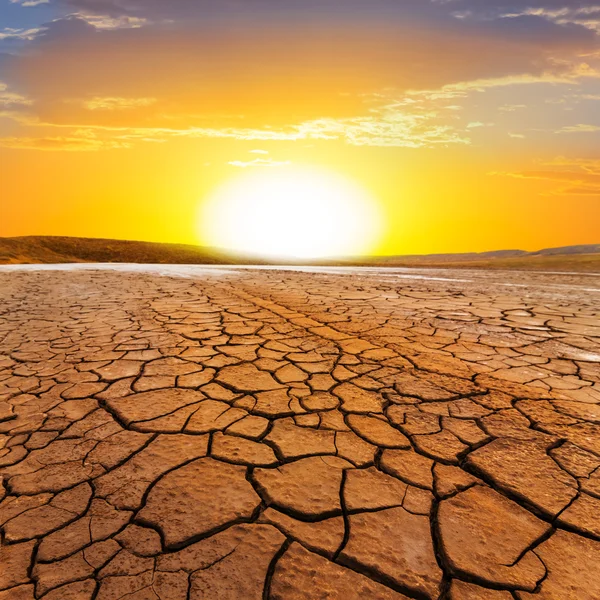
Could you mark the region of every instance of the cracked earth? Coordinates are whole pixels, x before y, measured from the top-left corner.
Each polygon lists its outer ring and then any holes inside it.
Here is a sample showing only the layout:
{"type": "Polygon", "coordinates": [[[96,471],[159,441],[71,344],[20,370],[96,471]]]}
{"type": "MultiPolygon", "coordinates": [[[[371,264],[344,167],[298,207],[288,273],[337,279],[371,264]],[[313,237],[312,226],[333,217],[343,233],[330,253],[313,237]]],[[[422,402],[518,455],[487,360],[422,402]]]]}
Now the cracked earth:
{"type": "Polygon", "coordinates": [[[198,269],[191,274],[98,270],[66,271],[0,270],[0,600],[262,600],[406,600],[599,600],[600,586],[600,276],[521,273],[422,272],[421,276],[370,270],[198,269]]]}

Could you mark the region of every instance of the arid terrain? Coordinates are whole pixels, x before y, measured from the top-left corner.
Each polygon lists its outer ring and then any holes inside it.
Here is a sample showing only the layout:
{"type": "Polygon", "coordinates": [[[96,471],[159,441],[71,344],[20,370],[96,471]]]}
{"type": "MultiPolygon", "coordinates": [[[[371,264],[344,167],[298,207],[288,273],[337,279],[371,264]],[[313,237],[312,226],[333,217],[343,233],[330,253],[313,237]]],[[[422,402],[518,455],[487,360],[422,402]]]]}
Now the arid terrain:
{"type": "Polygon", "coordinates": [[[44,236],[27,236],[25,237],[6,238],[0,237],[0,264],[34,264],[105,263],[115,262],[124,263],[160,263],[209,264],[224,263],[223,257],[208,249],[195,246],[132,241],[44,236]]]}
{"type": "MultiPolygon", "coordinates": [[[[273,260],[267,261],[258,257],[235,255],[215,248],[178,244],[52,236],[0,237],[0,264],[61,264],[86,263],[188,264],[193,265],[228,264],[273,264],[273,260]]],[[[362,266],[424,268],[466,268],[473,269],[554,271],[569,272],[600,272],[600,243],[547,249],[534,252],[527,252],[519,250],[505,250],[479,253],[362,257],[316,260],[311,263],[319,266],[362,266]]]]}
{"type": "Polygon", "coordinates": [[[0,267],[0,577],[0,600],[508,600],[599,600],[600,588],[600,275],[439,269],[275,268],[79,265],[75,267],[0,267]]]}

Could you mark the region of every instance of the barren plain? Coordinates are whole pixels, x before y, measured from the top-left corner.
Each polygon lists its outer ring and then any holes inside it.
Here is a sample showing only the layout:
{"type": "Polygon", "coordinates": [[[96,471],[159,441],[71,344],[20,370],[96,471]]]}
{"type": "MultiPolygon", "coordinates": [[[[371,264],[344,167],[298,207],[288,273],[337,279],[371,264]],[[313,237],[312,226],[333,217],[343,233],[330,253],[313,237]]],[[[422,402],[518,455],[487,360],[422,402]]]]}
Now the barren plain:
{"type": "Polygon", "coordinates": [[[600,599],[600,275],[432,269],[84,266],[0,268],[0,600],[365,600],[596,600],[600,599]]]}

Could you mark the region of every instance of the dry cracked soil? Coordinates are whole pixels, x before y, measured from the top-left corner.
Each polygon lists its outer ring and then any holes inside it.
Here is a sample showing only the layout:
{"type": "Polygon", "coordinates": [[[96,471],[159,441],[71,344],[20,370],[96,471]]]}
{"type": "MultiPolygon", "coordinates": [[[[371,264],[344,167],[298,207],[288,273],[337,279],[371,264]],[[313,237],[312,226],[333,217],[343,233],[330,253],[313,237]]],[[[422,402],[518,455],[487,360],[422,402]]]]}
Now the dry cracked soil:
{"type": "Polygon", "coordinates": [[[352,269],[114,268],[87,267],[77,270],[4,269],[0,275],[0,600],[321,600],[600,600],[600,276],[594,275],[352,269]]]}

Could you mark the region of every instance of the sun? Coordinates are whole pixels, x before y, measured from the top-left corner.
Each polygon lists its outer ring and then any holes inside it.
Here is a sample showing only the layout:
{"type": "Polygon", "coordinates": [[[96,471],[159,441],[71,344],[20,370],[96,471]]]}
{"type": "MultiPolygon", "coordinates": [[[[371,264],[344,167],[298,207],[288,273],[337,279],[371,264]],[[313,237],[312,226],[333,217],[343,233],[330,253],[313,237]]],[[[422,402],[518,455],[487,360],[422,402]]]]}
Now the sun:
{"type": "Polygon", "coordinates": [[[251,256],[284,259],[301,259],[366,255],[375,248],[380,236],[382,224],[378,204],[372,196],[353,181],[336,173],[316,168],[284,168],[278,167],[245,174],[222,185],[202,204],[199,216],[199,233],[203,243],[209,246],[251,256]]]}

